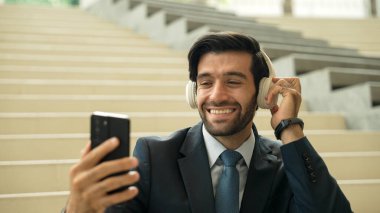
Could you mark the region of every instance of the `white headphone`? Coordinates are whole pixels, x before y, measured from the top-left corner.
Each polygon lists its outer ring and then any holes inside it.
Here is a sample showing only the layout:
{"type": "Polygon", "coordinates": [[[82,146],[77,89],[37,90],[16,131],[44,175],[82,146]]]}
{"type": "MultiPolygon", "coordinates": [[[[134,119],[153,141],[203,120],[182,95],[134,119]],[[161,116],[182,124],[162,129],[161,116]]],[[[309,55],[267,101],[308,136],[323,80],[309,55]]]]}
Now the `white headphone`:
{"type": "MultiPolygon", "coordinates": [[[[269,73],[269,77],[264,77],[260,80],[259,87],[259,93],[257,97],[257,102],[259,107],[263,109],[270,109],[277,104],[278,96],[274,97],[272,102],[270,104],[266,104],[265,97],[267,94],[271,86],[273,85],[272,78],[275,77],[275,72],[274,67],[270,59],[263,50],[260,50],[263,56],[268,67],[269,73]]],[[[186,86],[186,99],[191,108],[195,109],[197,108],[196,95],[196,82],[192,81],[189,81],[186,86]]]]}

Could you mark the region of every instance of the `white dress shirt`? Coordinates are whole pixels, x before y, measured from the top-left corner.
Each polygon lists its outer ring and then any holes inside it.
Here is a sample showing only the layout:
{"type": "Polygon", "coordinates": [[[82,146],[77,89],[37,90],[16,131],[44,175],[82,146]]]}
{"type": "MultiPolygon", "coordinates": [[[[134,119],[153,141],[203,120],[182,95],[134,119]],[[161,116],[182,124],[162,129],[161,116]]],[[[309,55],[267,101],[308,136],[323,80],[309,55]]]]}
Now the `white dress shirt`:
{"type": "MultiPolygon", "coordinates": [[[[221,174],[223,170],[223,162],[219,157],[222,152],[226,150],[224,146],[206,130],[205,126],[203,124],[202,128],[203,136],[205,143],[208,155],[209,163],[211,171],[211,175],[214,193],[214,197],[215,195],[216,187],[218,183],[221,174]]],[[[239,173],[239,208],[240,208],[246,182],[248,171],[252,156],[255,143],[255,138],[252,130],[250,137],[237,149],[235,150],[241,154],[243,158],[237,163],[236,167],[239,173]]]]}

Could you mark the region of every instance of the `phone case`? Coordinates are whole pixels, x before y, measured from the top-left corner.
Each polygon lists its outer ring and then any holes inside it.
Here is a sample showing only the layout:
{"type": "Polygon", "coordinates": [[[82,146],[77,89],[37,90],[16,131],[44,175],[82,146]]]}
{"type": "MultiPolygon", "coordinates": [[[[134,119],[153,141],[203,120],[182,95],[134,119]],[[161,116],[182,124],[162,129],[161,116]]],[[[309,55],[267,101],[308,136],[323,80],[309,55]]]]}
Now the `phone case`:
{"type": "MultiPolygon", "coordinates": [[[[99,163],[106,161],[113,160],[129,156],[130,142],[130,137],[129,139],[130,131],[130,122],[129,118],[125,115],[109,113],[101,112],[94,112],[91,116],[91,150],[98,146],[106,140],[112,137],[117,137],[120,142],[118,147],[103,158],[99,163]]],[[[108,193],[110,194],[121,191],[128,187],[123,187],[110,192],[108,193]]],[[[121,172],[110,175],[111,176],[119,175],[124,174],[129,171],[124,171],[126,172],[121,172]]]]}
{"type": "Polygon", "coordinates": [[[129,156],[129,148],[130,140],[129,142],[130,126],[130,122],[128,117],[124,115],[107,113],[96,112],[91,115],[91,147],[92,149],[99,145],[106,140],[112,137],[117,137],[120,142],[119,147],[105,157],[103,160],[112,160],[124,157],[129,156]]]}

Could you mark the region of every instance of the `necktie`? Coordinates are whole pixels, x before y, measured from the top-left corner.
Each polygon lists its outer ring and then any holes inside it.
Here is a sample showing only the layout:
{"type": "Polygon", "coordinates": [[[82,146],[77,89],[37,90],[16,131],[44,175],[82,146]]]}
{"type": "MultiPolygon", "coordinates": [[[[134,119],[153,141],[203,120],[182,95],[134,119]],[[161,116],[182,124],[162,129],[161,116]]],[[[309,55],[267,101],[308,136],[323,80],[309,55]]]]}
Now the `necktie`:
{"type": "Polygon", "coordinates": [[[229,150],[225,150],[220,156],[221,160],[223,161],[224,165],[223,171],[219,179],[219,182],[216,188],[215,202],[216,212],[219,213],[239,213],[239,174],[236,168],[237,162],[242,158],[241,154],[235,151],[229,150]]]}

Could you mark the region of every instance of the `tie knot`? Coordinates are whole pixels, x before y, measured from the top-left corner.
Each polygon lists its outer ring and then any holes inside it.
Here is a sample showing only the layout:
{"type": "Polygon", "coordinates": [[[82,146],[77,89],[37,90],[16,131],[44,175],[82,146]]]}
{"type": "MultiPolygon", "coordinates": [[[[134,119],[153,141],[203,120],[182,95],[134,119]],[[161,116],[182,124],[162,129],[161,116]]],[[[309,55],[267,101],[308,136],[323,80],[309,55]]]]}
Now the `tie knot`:
{"type": "Polygon", "coordinates": [[[229,150],[225,150],[220,156],[220,157],[223,162],[225,166],[234,167],[235,167],[237,163],[242,157],[240,153],[235,151],[229,150]]]}

